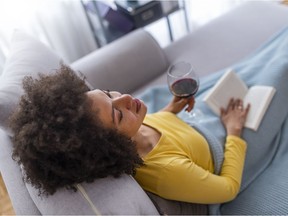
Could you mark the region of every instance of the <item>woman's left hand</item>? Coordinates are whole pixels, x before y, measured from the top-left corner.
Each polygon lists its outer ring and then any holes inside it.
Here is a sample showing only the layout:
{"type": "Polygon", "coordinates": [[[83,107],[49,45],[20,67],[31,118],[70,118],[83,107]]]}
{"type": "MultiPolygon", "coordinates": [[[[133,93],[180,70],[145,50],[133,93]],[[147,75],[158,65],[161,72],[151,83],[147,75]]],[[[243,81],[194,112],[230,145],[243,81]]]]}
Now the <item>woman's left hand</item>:
{"type": "Polygon", "coordinates": [[[250,104],[248,104],[246,108],[243,105],[243,101],[239,99],[234,100],[232,97],[226,109],[222,108],[221,109],[221,120],[226,129],[227,133],[227,135],[234,135],[240,137],[242,133],[243,128],[250,108],[250,104]]]}
{"type": "Polygon", "coordinates": [[[193,109],[195,102],[195,98],[193,97],[186,98],[182,98],[174,96],[171,102],[164,108],[160,111],[168,111],[173,113],[176,114],[183,110],[185,108],[186,111],[189,112],[193,109]]]}

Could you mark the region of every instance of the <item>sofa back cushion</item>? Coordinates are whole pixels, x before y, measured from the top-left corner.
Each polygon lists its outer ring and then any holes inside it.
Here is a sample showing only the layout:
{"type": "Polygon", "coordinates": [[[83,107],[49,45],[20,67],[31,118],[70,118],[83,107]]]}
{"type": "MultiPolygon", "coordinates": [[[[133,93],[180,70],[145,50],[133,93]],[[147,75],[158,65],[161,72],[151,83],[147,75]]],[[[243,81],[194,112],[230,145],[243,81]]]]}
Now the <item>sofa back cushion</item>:
{"type": "Polygon", "coordinates": [[[176,62],[181,60],[185,60],[191,63],[201,76],[205,76],[220,70],[236,63],[255,51],[273,35],[288,25],[288,7],[275,1],[247,1],[223,15],[218,17],[195,31],[194,31],[171,44],[164,49],[169,62],[176,62]]]}
{"type": "Polygon", "coordinates": [[[82,72],[87,78],[94,88],[114,90],[120,91],[122,93],[131,93],[155,78],[167,70],[168,66],[168,63],[162,49],[152,36],[142,29],[138,29],[119,39],[75,62],[70,66],[73,68],[82,72]]]}

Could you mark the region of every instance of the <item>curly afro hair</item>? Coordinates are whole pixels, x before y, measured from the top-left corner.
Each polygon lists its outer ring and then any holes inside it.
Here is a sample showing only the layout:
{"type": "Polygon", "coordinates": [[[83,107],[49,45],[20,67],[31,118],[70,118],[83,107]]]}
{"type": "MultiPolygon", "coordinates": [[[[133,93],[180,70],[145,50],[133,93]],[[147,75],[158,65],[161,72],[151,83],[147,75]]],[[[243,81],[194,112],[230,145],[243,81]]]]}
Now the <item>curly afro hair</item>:
{"type": "Polygon", "coordinates": [[[76,190],[75,184],[83,182],[92,182],[97,178],[103,178],[110,175],[116,177],[124,173],[129,174],[135,174],[135,169],[144,163],[137,153],[135,143],[128,138],[114,130],[105,128],[90,109],[90,103],[85,93],[89,90],[84,80],[79,78],[72,69],[61,63],[60,68],[52,75],[47,75],[39,74],[39,78],[25,77],[23,81],[23,87],[25,92],[21,99],[18,107],[10,119],[10,126],[14,132],[13,141],[13,159],[17,161],[21,166],[24,172],[24,181],[31,184],[38,189],[40,195],[47,195],[55,193],[58,188],[64,188],[76,190]]]}

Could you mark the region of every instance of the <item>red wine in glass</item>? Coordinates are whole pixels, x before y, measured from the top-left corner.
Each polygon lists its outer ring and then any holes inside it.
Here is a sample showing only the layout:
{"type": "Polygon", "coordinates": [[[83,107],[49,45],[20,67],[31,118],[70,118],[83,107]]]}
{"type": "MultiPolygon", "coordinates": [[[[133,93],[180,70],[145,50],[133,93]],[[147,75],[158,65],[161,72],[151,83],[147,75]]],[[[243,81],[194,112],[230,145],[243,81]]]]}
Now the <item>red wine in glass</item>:
{"type": "MultiPolygon", "coordinates": [[[[167,80],[169,88],[172,94],[178,97],[185,97],[185,98],[194,96],[197,92],[199,87],[199,79],[195,71],[191,65],[191,64],[187,62],[182,61],[177,63],[170,66],[168,70],[167,76],[167,80]]],[[[198,109],[193,109],[192,111],[188,113],[189,119],[193,118],[194,121],[200,121],[203,115],[201,111],[198,109]]]]}
{"type": "Polygon", "coordinates": [[[170,86],[171,93],[172,92],[175,96],[182,97],[190,97],[196,94],[197,90],[198,92],[199,83],[198,81],[192,78],[182,78],[177,80],[170,86]]]}

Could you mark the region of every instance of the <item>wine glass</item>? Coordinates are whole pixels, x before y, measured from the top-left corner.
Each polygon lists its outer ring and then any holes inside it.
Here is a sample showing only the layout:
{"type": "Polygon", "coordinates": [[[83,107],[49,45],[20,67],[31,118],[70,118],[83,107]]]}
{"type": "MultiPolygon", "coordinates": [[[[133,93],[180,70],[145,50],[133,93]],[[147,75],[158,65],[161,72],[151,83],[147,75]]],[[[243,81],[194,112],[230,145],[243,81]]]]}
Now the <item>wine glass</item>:
{"type": "MultiPolygon", "coordinates": [[[[190,63],[182,61],[181,61],[170,66],[168,70],[167,76],[167,80],[169,88],[172,94],[178,97],[180,97],[185,98],[194,96],[197,92],[199,87],[199,78],[195,71],[190,63]]],[[[188,117],[192,118],[196,121],[199,121],[199,116],[203,115],[201,111],[197,109],[190,112],[185,112],[190,116],[188,117]]]]}

